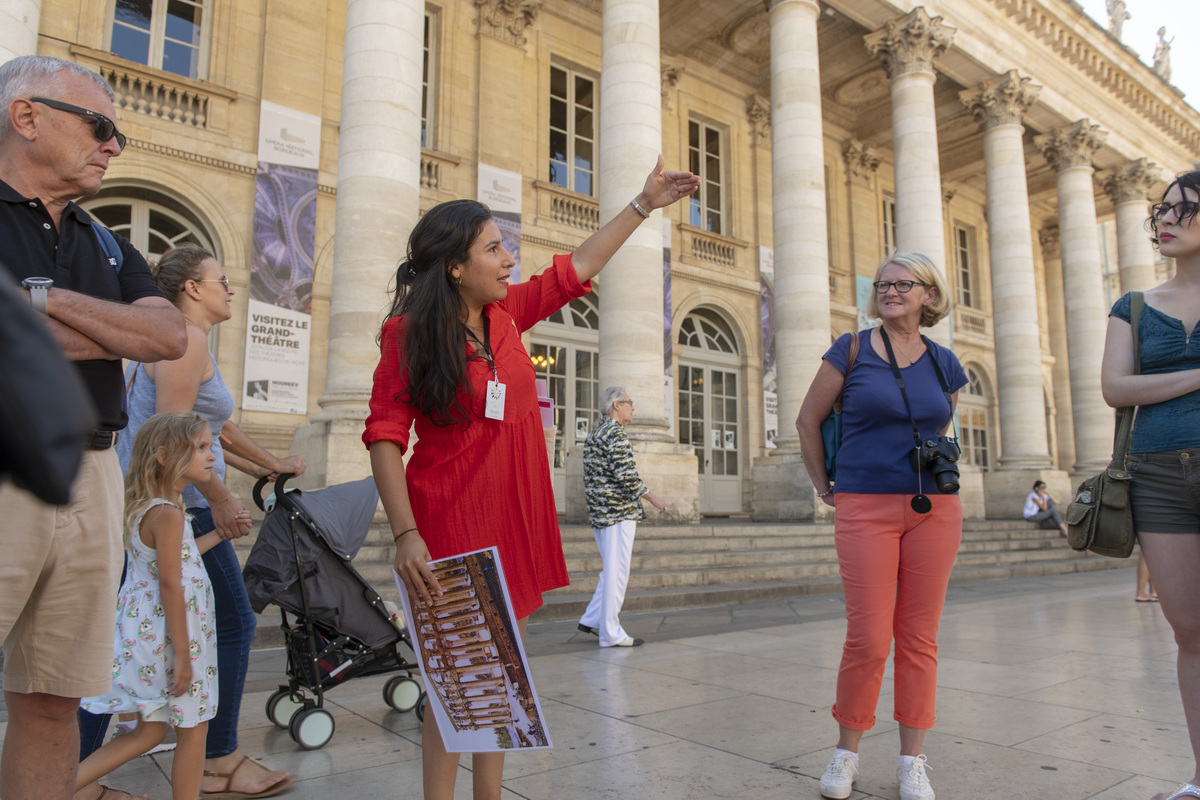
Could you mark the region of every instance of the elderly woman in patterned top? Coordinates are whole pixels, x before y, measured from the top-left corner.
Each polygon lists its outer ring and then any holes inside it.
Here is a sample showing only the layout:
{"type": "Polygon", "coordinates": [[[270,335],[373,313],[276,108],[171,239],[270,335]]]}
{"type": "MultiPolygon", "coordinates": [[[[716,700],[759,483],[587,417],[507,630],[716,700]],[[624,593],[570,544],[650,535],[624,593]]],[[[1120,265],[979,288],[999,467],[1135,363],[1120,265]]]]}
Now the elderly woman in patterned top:
{"type": "Polygon", "coordinates": [[[629,575],[631,556],[637,521],[647,517],[640,501],[643,497],[661,513],[665,508],[665,503],[649,491],[638,475],[633,452],[623,427],[633,419],[633,401],[623,387],[609,387],[602,392],[600,405],[603,419],[589,434],[584,445],[584,480],[589,522],[593,529],[603,564],[595,593],[579,623],[579,630],[599,637],[601,647],[630,647],[643,644],[643,640],[629,636],[620,625],[619,619],[629,575]]]}

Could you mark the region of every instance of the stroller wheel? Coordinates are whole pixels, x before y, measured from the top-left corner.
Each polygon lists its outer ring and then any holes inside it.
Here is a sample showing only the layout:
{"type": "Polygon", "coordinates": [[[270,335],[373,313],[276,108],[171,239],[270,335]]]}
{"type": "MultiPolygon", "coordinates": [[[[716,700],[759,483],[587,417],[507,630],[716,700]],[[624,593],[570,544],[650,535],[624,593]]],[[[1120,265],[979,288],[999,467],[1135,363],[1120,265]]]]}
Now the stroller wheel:
{"type": "Polygon", "coordinates": [[[266,704],[266,715],[273,724],[282,729],[288,729],[290,721],[296,712],[304,707],[304,700],[293,697],[288,687],[280,687],[280,689],[270,695],[266,704]]]}
{"type": "Polygon", "coordinates": [[[385,703],[393,709],[401,713],[409,711],[416,707],[422,693],[420,684],[409,676],[397,676],[390,679],[383,688],[383,698],[385,703]]]}
{"type": "Polygon", "coordinates": [[[415,707],[415,712],[418,719],[423,722],[425,714],[427,702],[427,692],[421,691],[419,698],[415,707]]]}
{"type": "Polygon", "coordinates": [[[289,725],[289,732],[294,741],[306,750],[318,749],[324,746],[332,737],[335,727],[334,719],[330,713],[322,708],[316,707],[309,707],[301,710],[293,716],[289,725]]]}

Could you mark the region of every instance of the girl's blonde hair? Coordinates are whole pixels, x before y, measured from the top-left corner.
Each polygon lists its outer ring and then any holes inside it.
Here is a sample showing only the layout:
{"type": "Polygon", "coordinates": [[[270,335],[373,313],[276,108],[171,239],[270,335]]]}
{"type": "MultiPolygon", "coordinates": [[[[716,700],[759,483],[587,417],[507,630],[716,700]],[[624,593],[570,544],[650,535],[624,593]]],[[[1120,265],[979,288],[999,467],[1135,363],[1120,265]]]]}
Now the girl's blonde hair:
{"type": "Polygon", "coordinates": [[[182,509],[182,497],[175,487],[176,482],[187,472],[197,445],[196,441],[202,433],[211,436],[209,425],[200,417],[191,413],[161,413],[153,416],[140,427],[135,438],[126,478],[124,518],[124,541],[126,548],[130,545],[133,523],[155,498],[165,498],[182,509]]]}
{"type": "MultiPolygon", "coordinates": [[[[919,327],[932,327],[948,315],[951,308],[951,302],[944,280],[930,259],[923,254],[915,252],[893,252],[889,257],[885,258],[876,271],[874,281],[882,281],[882,273],[888,265],[893,264],[905,268],[914,276],[915,280],[936,290],[936,298],[924,309],[919,323],[919,327]]],[[[872,285],[867,307],[867,315],[872,318],[879,318],[878,294],[872,285]]]]}

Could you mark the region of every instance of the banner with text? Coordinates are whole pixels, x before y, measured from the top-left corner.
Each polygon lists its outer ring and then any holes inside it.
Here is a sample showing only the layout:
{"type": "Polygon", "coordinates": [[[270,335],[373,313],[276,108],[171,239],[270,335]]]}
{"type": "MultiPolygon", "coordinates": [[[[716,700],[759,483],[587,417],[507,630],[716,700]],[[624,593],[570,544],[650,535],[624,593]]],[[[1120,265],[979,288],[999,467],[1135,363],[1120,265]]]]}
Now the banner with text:
{"type": "Polygon", "coordinates": [[[478,166],[478,185],[477,200],[489,207],[500,230],[503,245],[513,257],[516,262],[509,279],[510,283],[518,283],[521,279],[521,261],[520,248],[521,242],[522,176],[516,173],[481,163],[478,166]]]}
{"type": "Polygon", "coordinates": [[[765,448],[775,449],[778,433],[778,407],[774,304],[774,278],[773,249],[760,246],[760,281],[763,369],[764,407],[765,448]]]}
{"type": "Polygon", "coordinates": [[[254,219],[254,236],[250,274],[250,294],[244,376],[243,409],[306,415],[310,350],[310,328],[315,239],[315,223],[321,123],[320,117],[262,100],[261,107],[254,219]]]}

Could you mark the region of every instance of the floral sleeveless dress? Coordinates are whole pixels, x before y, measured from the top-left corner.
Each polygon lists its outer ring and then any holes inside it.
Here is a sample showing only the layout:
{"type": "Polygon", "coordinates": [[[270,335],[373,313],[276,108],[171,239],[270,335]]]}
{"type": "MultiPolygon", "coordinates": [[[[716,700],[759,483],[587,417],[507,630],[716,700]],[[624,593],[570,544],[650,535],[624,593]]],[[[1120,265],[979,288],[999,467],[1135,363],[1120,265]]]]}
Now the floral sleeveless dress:
{"type": "Polygon", "coordinates": [[[212,587],[193,537],[190,517],[185,517],[181,559],[181,567],[193,677],[188,691],[180,697],[170,697],[169,689],[173,673],[173,649],[159,590],[157,552],[143,543],[139,535],[141,521],[150,508],[170,502],[161,498],[153,501],[134,521],[128,553],[129,567],[118,596],[111,691],[105,695],[82,699],[81,707],[93,714],[136,712],[147,721],[165,722],[176,727],[192,727],[215,716],[217,708],[217,679],[216,640],[212,587]]]}

